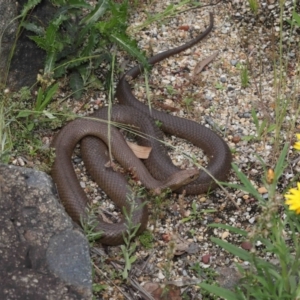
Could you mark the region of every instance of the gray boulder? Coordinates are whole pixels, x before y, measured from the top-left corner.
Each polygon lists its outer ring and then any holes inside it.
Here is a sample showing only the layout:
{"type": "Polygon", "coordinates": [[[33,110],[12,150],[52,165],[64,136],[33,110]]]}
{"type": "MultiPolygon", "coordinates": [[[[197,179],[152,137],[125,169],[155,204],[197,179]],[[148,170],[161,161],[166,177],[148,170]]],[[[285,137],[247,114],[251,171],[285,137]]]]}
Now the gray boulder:
{"type": "Polygon", "coordinates": [[[66,214],[64,209],[55,196],[55,190],[51,178],[44,173],[30,169],[0,164],[0,277],[0,299],[83,299],[92,299],[92,276],[88,242],[78,228],[74,229],[72,221],[66,214]]]}
{"type": "MultiPolygon", "coordinates": [[[[39,48],[28,36],[35,34],[26,30],[22,29],[16,45],[14,55],[10,61],[10,54],[14,44],[20,19],[15,19],[20,13],[24,4],[28,1],[20,0],[0,0],[0,79],[0,83],[13,90],[17,90],[24,86],[31,86],[36,82],[38,71],[44,67],[45,51],[39,48]]],[[[43,0],[29,15],[28,21],[32,21],[40,26],[46,28],[51,18],[55,14],[55,9],[49,0],[43,0]]]]}

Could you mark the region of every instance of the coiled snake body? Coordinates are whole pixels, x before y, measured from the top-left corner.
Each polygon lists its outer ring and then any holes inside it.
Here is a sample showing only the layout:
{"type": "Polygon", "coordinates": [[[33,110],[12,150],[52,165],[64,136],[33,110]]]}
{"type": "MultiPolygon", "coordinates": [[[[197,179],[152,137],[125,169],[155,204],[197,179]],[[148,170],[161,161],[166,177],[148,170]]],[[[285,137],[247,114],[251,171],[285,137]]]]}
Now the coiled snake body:
{"type": "MultiPolygon", "coordinates": [[[[134,169],[135,174],[147,188],[152,189],[170,187],[178,192],[185,190],[187,194],[201,194],[217,185],[206,172],[201,172],[195,181],[194,177],[198,175],[198,171],[193,170],[180,170],[173,165],[164,148],[159,141],[163,136],[159,128],[155,126],[154,119],[160,121],[162,131],[185,139],[204,150],[210,159],[207,169],[216,179],[222,181],[226,179],[231,166],[231,154],[228,146],[222,138],[204,126],[192,121],[170,115],[152,108],[150,119],[149,114],[149,108],[137,100],[133,95],[129,84],[127,80],[136,78],[142,71],[142,66],[138,65],[123,75],[117,86],[116,96],[120,104],[112,107],[111,121],[133,125],[150,138],[137,138],[140,145],[151,147],[150,157],[143,163],[133,155],[131,150],[127,146],[122,136],[116,128],[111,126],[111,140],[107,136],[108,129],[106,122],[99,122],[87,119],[77,119],[67,124],[54,139],[53,146],[56,150],[56,158],[52,170],[52,176],[57,186],[59,195],[67,211],[74,221],[79,222],[81,217],[86,218],[87,198],[78,181],[71,162],[71,155],[76,144],[81,140],[81,147],[82,157],[89,172],[93,178],[115,203],[119,207],[125,207],[128,212],[131,208],[125,196],[129,192],[127,182],[123,175],[116,172],[106,166],[109,159],[106,145],[110,144],[114,158],[121,163],[125,169],[130,170],[134,169]]],[[[109,224],[99,219],[97,229],[104,232],[100,240],[103,244],[114,245],[123,243],[123,235],[127,229],[123,219],[119,223],[109,224]]],[[[149,64],[153,64],[193,46],[205,37],[213,29],[213,17],[210,13],[210,25],[204,32],[189,42],[181,46],[158,54],[149,59],[149,64]]],[[[148,216],[147,207],[143,203],[142,199],[136,197],[135,202],[137,207],[134,211],[132,217],[133,224],[140,224],[139,233],[147,227],[148,216]]],[[[91,116],[104,120],[108,119],[108,110],[104,107],[91,116]]]]}

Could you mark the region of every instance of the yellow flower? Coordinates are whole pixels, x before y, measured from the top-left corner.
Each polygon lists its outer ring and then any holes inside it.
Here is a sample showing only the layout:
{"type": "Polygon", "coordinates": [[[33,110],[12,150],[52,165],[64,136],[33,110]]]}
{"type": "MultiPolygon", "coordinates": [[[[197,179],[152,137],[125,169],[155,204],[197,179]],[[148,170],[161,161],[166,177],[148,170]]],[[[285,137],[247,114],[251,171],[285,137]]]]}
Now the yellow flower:
{"type": "Polygon", "coordinates": [[[293,147],[297,150],[300,150],[300,134],[296,134],[297,140],[298,140],[294,145],[293,147]]]}
{"type": "MultiPolygon", "coordinates": [[[[293,210],[298,214],[300,214],[300,182],[297,183],[297,188],[294,188],[290,189],[288,193],[283,196],[286,198],[285,204],[289,205],[289,210],[293,210]]],[[[299,145],[300,147],[300,142],[299,145]]]]}

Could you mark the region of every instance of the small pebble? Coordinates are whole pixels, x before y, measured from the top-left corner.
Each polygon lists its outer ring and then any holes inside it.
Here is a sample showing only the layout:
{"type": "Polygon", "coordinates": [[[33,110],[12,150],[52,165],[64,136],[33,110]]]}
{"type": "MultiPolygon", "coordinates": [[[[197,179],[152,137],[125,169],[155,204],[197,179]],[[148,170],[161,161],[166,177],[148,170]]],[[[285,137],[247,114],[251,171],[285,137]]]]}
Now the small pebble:
{"type": "Polygon", "coordinates": [[[253,217],[248,220],[250,224],[253,224],[254,223],[256,218],[254,217],[253,217]]]}
{"type": "Polygon", "coordinates": [[[222,233],[221,239],[224,240],[231,234],[227,231],[226,231],[222,233]]]}
{"type": "Polygon", "coordinates": [[[226,83],[227,81],[227,76],[224,74],[220,76],[220,80],[222,83],[226,83]]]}
{"type": "Polygon", "coordinates": [[[268,191],[264,186],[259,188],[258,187],[258,191],[260,194],[264,194],[268,192],[268,191]]]}
{"type": "Polygon", "coordinates": [[[240,143],[241,137],[236,135],[237,136],[233,136],[232,141],[233,143],[237,144],[239,141],[240,143]]]}
{"type": "Polygon", "coordinates": [[[244,242],[242,242],[241,247],[245,250],[251,250],[252,246],[252,244],[250,242],[246,241],[244,242]]]}
{"type": "Polygon", "coordinates": [[[230,61],[231,65],[236,66],[238,62],[238,60],[232,60],[230,61]]]}
{"type": "Polygon", "coordinates": [[[211,258],[210,254],[205,254],[207,255],[202,256],[202,262],[205,264],[209,264],[210,262],[210,256],[211,258]]]}
{"type": "Polygon", "coordinates": [[[159,271],[157,277],[161,280],[165,278],[165,277],[162,272],[159,271]]]}
{"type": "Polygon", "coordinates": [[[80,180],[80,184],[81,188],[86,188],[86,186],[85,182],[81,181],[80,180]]]}
{"type": "Polygon", "coordinates": [[[262,242],[261,241],[257,241],[255,245],[258,247],[262,245],[262,242]]]}

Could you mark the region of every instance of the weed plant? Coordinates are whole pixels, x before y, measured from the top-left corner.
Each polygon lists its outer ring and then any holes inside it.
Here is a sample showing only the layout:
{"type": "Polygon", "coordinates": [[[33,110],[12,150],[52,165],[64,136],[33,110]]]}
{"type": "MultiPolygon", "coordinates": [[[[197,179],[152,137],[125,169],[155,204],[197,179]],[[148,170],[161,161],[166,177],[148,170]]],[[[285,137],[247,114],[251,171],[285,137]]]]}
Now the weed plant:
{"type": "MultiPolygon", "coordinates": [[[[74,98],[80,98],[84,90],[90,87],[103,89],[104,86],[108,91],[112,84],[112,74],[114,69],[110,68],[114,53],[111,49],[114,44],[135,58],[147,68],[147,60],[143,53],[139,50],[134,41],[126,33],[127,28],[128,10],[133,7],[126,1],[117,2],[112,0],[99,0],[94,8],[88,1],[83,0],[73,1],[53,0],[52,3],[58,7],[57,12],[46,29],[37,24],[26,20],[29,14],[42,0],[29,0],[24,4],[21,14],[17,17],[20,21],[16,36],[25,28],[33,34],[29,36],[41,49],[45,50],[46,58],[43,72],[37,76],[38,89],[36,99],[32,105],[32,99],[24,101],[20,92],[13,94],[6,89],[8,94],[4,94],[6,79],[3,83],[4,87],[1,93],[0,110],[1,124],[0,129],[1,157],[2,161],[5,153],[10,153],[15,142],[9,134],[9,126],[13,123],[15,132],[22,132],[23,137],[31,135],[36,128],[41,129],[44,124],[47,128],[51,123],[53,128],[75,116],[67,109],[57,114],[59,104],[52,103],[52,99],[56,97],[59,87],[58,79],[68,75],[71,92],[74,98]],[[102,84],[96,77],[95,72],[103,63],[107,66],[102,73],[102,84]],[[15,105],[18,101],[14,98],[20,96],[20,105],[15,105]],[[51,106],[51,112],[47,109],[51,106]],[[56,117],[60,115],[60,120],[56,117]],[[9,119],[9,122],[3,121],[9,119]]],[[[16,45],[16,40],[11,50],[9,61],[12,58],[16,45]]],[[[33,87],[23,89],[22,93],[30,94],[33,87]]],[[[8,69],[4,77],[7,78],[8,69]]]]}
{"type": "MultiPolygon", "coordinates": [[[[264,300],[277,299],[295,300],[300,298],[300,246],[299,242],[300,222],[299,208],[296,212],[290,210],[295,210],[300,207],[300,192],[296,189],[291,189],[287,194],[292,199],[290,208],[284,205],[284,192],[278,190],[279,182],[289,163],[288,152],[290,145],[287,141],[282,148],[282,129],[293,134],[299,113],[299,108],[295,110],[294,99],[290,99],[285,96],[286,83],[285,76],[288,62],[283,60],[282,19],[284,1],[279,1],[281,9],[280,19],[281,23],[280,48],[280,57],[279,62],[274,62],[274,88],[276,92],[275,115],[275,124],[267,125],[266,121],[259,122],[256,113],[252,110],[252,115],[257,131],[258,140],[264,135],[274,133],[274,154],[280,153],[274,157],[276,164],[274,168],[269,170],[261,158],[260,160],[265,172],[262,182],[268,192],[268,200],[264,199],[257,191],[252,182],[234,164],[233,167],[241,185],[226,184],[231,187],[245,192],[255,197],[261,209],[261,213],[255,225],[250,233],[227,225],[211,224],[210,226],[226,229],[237,235],[241,236],[252,243],[252,250],[249,252],[222,240],[212,237],[212,241],[241,260],[248,263],[249,267],[244,269],[240,264],[235,264],[242,277],[234,290],[229,290],[205,283],[198,284],[201,288],[224,299],[233,300],[260,299],[264,300]],[[256,243],[263,245],[263,253],[271,255],[272,261],[260,257],[255,248],[256,243]],[[289,124],[284,123],[289,111],[294,111],[289,124]]],[[[300,16],[294,11],[290,25],[295,26],[300,26],[300,16]]],[[[249,1],[250,6],[255,10],[256,1],[249,1]]],[[[297,89],[299,77],[297,76],[293,86],[297,89]]]]}

